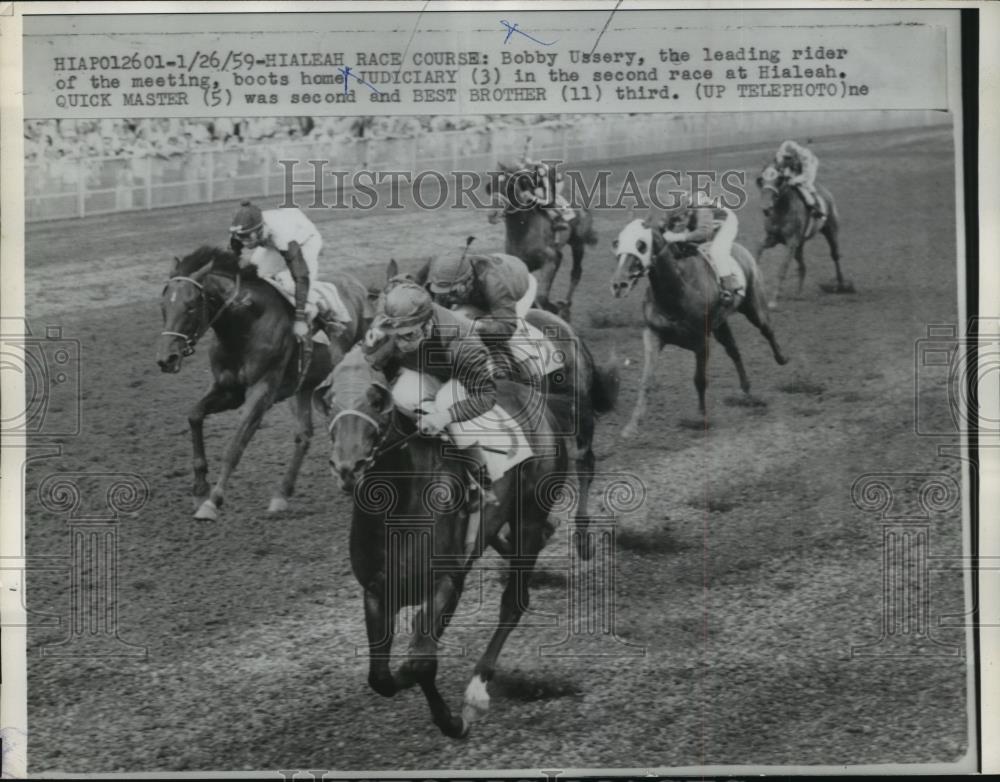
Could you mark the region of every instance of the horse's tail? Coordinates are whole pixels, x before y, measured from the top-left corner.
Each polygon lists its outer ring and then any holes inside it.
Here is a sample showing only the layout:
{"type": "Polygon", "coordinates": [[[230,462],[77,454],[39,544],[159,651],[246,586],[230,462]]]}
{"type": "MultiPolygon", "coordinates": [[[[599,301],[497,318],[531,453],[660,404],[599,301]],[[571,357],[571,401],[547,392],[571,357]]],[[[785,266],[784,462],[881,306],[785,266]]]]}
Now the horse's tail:
{"type": "Polygon", "coordinates": [[[590,391],[592,407],[595,413],[600,414],[609,412],[615,408],[617,401],[620,385],[620,379],[619,362],[614,350],[606,365],[602,366],[598,365],[594,359],[592,353],[586,343],[581,339],[580,344],[588,362],[593,367],[592,382],[590,391]]]}

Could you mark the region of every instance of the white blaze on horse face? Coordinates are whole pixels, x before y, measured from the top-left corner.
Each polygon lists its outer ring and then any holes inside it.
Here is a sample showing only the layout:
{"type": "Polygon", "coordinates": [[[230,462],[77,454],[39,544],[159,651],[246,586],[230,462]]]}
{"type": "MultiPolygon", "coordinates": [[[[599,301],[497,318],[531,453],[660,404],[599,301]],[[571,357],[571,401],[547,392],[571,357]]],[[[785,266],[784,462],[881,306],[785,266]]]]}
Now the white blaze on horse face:
{"type": "Polygon", "coordinates": [[[644,268],[648,269],[651,265],[652,237],[652,228],[647,225],[640,219],[636,219],[627,225],[618,236],[617,249],[620,267],[627,255],[632,254],[639,258],[644,268]]]}

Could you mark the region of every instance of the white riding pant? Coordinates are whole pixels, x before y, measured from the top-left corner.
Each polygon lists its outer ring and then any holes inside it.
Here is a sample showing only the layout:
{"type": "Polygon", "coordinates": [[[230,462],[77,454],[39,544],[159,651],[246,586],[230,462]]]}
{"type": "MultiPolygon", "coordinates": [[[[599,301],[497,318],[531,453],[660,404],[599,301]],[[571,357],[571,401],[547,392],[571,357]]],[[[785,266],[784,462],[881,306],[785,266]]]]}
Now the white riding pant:
{"type": "Polygon", "coordinates": [[[746,284],[746,279],[742,269],[732,256],[732,246],[736,236],[738,227],[738,221],[734,213],[730,209],[725,209],[726,216],[724,222],[716,232],[713,239],[708,245],[708,257],[718,277],[735,276],[737,289],[743,289],[746,284]]]}
{"type": "MultiPolygon", "coordinates": [[[[295,293],[295,282],[284,258],[275,248],[261,246],[253,249],[249,261],[256,266],[259,276],[274,279],[293,298],[295,293]]],[[[306,308],[307,318],[311,320],[318,314],[321,305],[312,284],[318,279],[319,266],[318,260],[322,247],[322,240],[318,235],[314,235],[300,245],[302,255],[307,267],[309,276],[309,289],[306,308]]]]}

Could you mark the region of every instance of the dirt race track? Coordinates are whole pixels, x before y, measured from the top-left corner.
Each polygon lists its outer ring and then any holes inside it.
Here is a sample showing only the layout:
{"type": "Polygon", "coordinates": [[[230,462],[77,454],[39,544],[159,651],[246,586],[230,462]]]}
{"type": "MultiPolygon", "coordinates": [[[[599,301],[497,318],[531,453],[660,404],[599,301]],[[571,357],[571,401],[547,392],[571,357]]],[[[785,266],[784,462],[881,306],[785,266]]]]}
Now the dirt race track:
{"type": "MultiPolygon", "coordinates": [[[[960,462],[937,454],[941,440],[914,434],[914,355],[928,325],[957,323],[953,148],[949,129],[923,129],[815,140],[821,180],[839,197],[845,272],[859,290],[855,296],[830,296],[817,289],[833,272],[822,239],[808,243],[806,286],[800,298],[789,285],[773,324],[791,363],[778,368],[758,333],[741,316],[731,321],[760,405],[742,405],[735,370],[718,345],[709,364],[708,425],[697,414],[693,355],[668,346],[657,367],[658,389],[636,440],[618,436],[634,404],[641,365],[641,286],[624,302],[610,298],[611,241],[628,218],[619,210],[594,215],[601,245],[589,249],[572,319],[603,362],[615,346],[625,365],[619,407],[599,422],[593,505],[599,508],[609,473],[637,475],[645,486],[645,501],[617,518],[614,624],[618,639],[592,635],[565,646],[568,578],[557,559],[541,568],[529,614],[502,653],[490,713],[463,742],[446,739],[434,727],[419,689],[385,700],[367,688],[361,592],[351,574],[347,551],[350,502],[328,476],[326,439],[319,426],[289,514],[273,519],[264,510],[291,447],[291,414],[283,406],[272,411],[237,471],[220,521],[206,524],[191,519],[191,458],[185,411],[210,380],[204,347],[174,376],[161,375],[153,359],[161,323],[157,300],[172,257],[226,238],[230,204],[30,226],[26,262],[28,316],[34,332],[58,324],[82,349],[82,432],[59,440],[60,454],[35,445],[27,472],[27,544],[30,557],[64,556],[69,550],[66,516],[41,507],[36,491],[44,477],[60,472],[138,473],[149,485],[145,507],[120,519],[117,564],[120,638],[147,651],[144,657],[42,657],[42,646],[67,638],[70,592],[65,572],[29,572],[29,773],[216,769],[645,769],[712,764],[830,764],[957,761],[969,750],[966,690],[971,658],[940,653],[965,648],[963,630],[937,626],[940,617],[964,612],[959,569],[931,573],[926,588],[934,639],[914,638],[911,657],[851,656],[851,647],[878,641],[883,622],[882,531],[877,514],[853,504],[851,486],[865,473],[932,473],[960,480],[960,462]],[[599,656],[561,657],[566,648],[599,656]],[[37,626],[59,616],[61,627],[37,626]]],[[[490,226],[480,211],[312,212],[324,235],[326,259],[376,284],[390,256],[408,270],[435,253],[456,252],[471,233],[479,250],[502,250],[502,226],[490,226]]],[[[492,554],[472,574],[438,676],[454,709],[496,620],[500,582],[492,554]]],[[[631,167],[642,182],[657,169],[743,169],[754,176],[769,151],[764,145],[612,162],[613,184],[631,167]]],[[[960,504],[928,521],[931,555],[962,554],[960,504]]],[[[211,481],[236,413],[207,421],[211,481]]],[[[928,411],[942,428],[950,420],[941,376],[923,385],[928,411]]],[[[753,248],[761,232],[754,201],[741,212],[740,241],[753,248]]],[[[895,504],[918,509],[919,480],[895,479],[895,504]]],[[[773,282],[780,251],[770,251],[762,266],[773,282]]],[[[546,552],[564,551],[565,524],[546,552]]],[[[558,298],[568,282],[568,262],[555,285],[558,298]]]]}

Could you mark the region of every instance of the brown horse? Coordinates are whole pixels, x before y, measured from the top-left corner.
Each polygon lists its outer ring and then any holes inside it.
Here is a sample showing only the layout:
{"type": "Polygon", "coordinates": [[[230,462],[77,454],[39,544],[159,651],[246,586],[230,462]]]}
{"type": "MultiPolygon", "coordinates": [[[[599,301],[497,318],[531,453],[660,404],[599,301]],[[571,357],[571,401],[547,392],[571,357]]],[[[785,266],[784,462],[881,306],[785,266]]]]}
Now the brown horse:
{"type": "Polygon", "coordinates": [[[825,219],[814,218],[797,187],[789,184],[786,177],[778,172],[773,164],[767,164],[755,181],[760,191],[764,222],[765,236],[759,246],[755,257],[758,263],[764,251],[779,244],[785,245],[787,252],[779,269],[779,278],[768,307],[775,308],[792,259],[796,260],[798,275],[798,295],[802,293],[806,271],[804,261],[804,244],[818,232],[826,239],[835,268],[836,282],[819,286],[826,292],[851,293],[855,291],[853,284],[844,278],[841,269],[838,237],[839,229],[839,214],[832,194],[823,186],[817,185],[816,190],[826,203],[827,209],[825,219]]]}
{"type": "MultiPolygon", "coordinates": [[[[634,435],[647,404],[647,396],[653,388],[653,364],[656,354],[666,344],[672,344],[694,352],[696,357],[695,385],[698,393],[700,414],[705,415],[706,370],[710,335],[714,335],[735,364],[743,392],[749,395],[750,383],[727,318],[733,309],[722,307],[719,298],[719,285],[714,271],[697,250],[681,256],[663,238],[660,226],[653,226],[642,220],[635,220],[624,229],[614,243],[618,263],[611,281],[612,292],[617,299],[626,296],[641,278],[648,276],[650,284],[642,307],[646,326],[643,333],[644,365],[637,404],[623,432],[625,437],[634,435]]],[[[769,323],[761,274],[750,252],[738,244],[733,244],[732,255],[742,269],[746,278],[745,294],[737,308],[762,334],[768,342],[778,365],[787,363],[769,323]]]]}
{"type": "Polygon", "coordinates": [[[553,530],[548,514],[572,480],[569,443],[559,434],[572,425],[572,411],[548,404],[532,407],[527,397],[533,389],[501,380],[498,386],[498,402],[508,410],[533,410],[529,421],[518,415],[535,455],[492,483],[500,505],[486,507],[478,531],[468,528],[466,485],[470,461],[438,438],[419,436],[412,421],[396,410],[384,377],[371,368],[358,345],[334,370],[325,400],[332,417],[329,428],[332,441],[331,467],[343,490],[353,493],[354,505],[350,536],[350,557],[354,575],[364,591],[364,609],[369,648],[369,686],[387,698],[418,683],[426,697],[433,721],[446,736],[465,737],[473,721],[484,716],[489,707],[488,683],[493,677],[501,648],[529,605],[528,585],[539,554],[553,530]],[[457,607],[468,571],[490,543],[508,560],[508,575],[500,606],[500,620],[466,690],[462,716],[454,715],[436,686],[438,644],[457,607]],[[407,605],[419,606],[407,658],[395,672],[389,667],[397,612],[407,605]],[[497,532],[507,523],[511,524],[510,546],[496,544],[497,532]]]}
{"type": "Polygon", "coordinates": [[[193,446],[195,519],[215,520],[224,501],[226,485],[267,410],[277,402],[291,397],[297,423],[293,455],[280,486],[270,503],[269,512],[285,511],[312,436],[311,393],[350,347],[362,338],[372,319],[365,286],[348,274],[331,275],[344,304],[350,311],[354,322],[329,349],[315,348],[305,377],[299,379],[299,345],[292,332],[293,308],[273,286],[257,278],[254,266],[240,269],[238,256],[227,250],[204,246],[182,260],[177,259],[161,296],[163,327],[157,350],[157,362],[164,373],[179,373],[184,356],[193,354],[196,343],[211,329],[217,336],[209,354],[214,383],[188,414],[193,446]],[[202,422],[206,416],[242,406],[241,420],[227,450],[218,483],[209,491],[202,422]]]}
{"type": "MultiPolygon", "coordinates": [[[[505,252],[523,260],[532,272],[539,272],[538,306],[569,320],[573,296],[582,276],[582,263],[585,245],[595,245],[598,240],[593,228],[592,217],[586,209],[575,206],[576,218],[571,224],[569,236],[565,243],[570,247],[573,263],[570,276],[570,283],[566,299],[554,305],[550,298],[551,288],[561,265],[563,245],[557,242],[552,222],[545,209],[526,196],[533,186],[533,179],[529,172],[498,163],[497,194],[502,202],[506,236],[505,252]]],[[[488,192],[492,191],[493,181],[486,184],[488,192]]]]}

